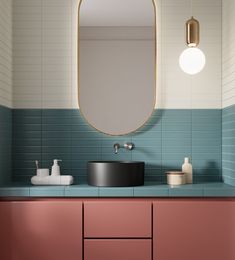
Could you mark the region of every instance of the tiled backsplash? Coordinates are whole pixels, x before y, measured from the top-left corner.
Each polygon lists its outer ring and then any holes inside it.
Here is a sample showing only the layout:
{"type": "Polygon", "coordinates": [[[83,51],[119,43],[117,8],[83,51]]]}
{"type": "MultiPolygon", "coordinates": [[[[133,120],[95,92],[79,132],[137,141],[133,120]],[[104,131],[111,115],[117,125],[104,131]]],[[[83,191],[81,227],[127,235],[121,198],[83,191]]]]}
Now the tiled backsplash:
{"type": "Polygon", "coordinates": [[[222,1],[223,5],[222,12],[223,10],[223,18],[222,23],[223,29],[222,48],[223,52],[222,69],[222,105],[223,109],[222,116],[222,162],[223,176],[224,182],[228,184],[235,185],[235,54],[235,33],[234,29],[235,5],[235,1],[231,0],[222,1]]]}
{"type": "Polygon", "coordinates": [[[1,106],[0,107],[0,185],[5,184],[11,181],[11,159],[12,129],[12,113],[11,109],[1,106]]]}
{"type": "Polygon", "coordinates": [[[134,133],[127,136],[116,137],[108,136],[98,132],[89,126],[83,118],[78,109],[26,109],[15,109],[13,112],[13,180],[18,181],[30,181],[30,177],[35,174],[35,160],[40,160],[40,167],[51,167],[52,161],[55,158],[63,160],[61,164],[63,173],[75,176],[78,181],[83,181],[86,177],[86,163],[90,160],[142,160],[146,162],[146,180],[153,180],[161,182],[165,182],[165,171],[169,169],[180,169],[185,156],[191,157],[193,162],[195,182],[205,182],[220,181],[222,177],[221,168],[221,109],[215,109],[202,110],[178,109],[156,110],[148,123],[141,129],[134,133]],[[132,141],[137,147],[132,151],[126,151],[122,148],[118,154],[114,154],[113,145],[116,141],[122,144],[127,141],[132,141]]]}
{"type": "Polygon", "coordinates": [[[222,156],[223,176],[224,182],[228,184],[235,185],[235,105],[222,109],[222,156]]]}

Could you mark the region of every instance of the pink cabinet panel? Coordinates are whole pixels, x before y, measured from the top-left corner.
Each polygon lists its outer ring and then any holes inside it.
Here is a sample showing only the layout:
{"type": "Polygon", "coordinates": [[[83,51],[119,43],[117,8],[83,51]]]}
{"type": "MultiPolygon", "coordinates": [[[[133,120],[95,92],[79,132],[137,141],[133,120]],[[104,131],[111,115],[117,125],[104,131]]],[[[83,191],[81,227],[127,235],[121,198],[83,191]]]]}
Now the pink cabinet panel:
{"type": "Polygon", "coordinates": [[[11,208],[9,203],[7,202],[0,202],[0,259],[3,260],[11,260],[11,255],[10,257],[11,249],[11,242],[12,244],[11,237],[11,208]]]}
{"type": "Polygon", "coordinates": [[[235,201],[202,200],[174,200],[156,201],[153,206],[153,259],[157,260],[235,260],[235,201]]]}
{"type": "Polygon", "coordinates": [[[48,201],[23,201],[7,202],[11,209],[10,216],[10,224],[7,229],[11,230],[11,244],[10,246],[11,258],[0,258],[6,260],[82,260],[82,203],[75,201],[65,201],[52,200],[48,201]]]}
{"type": "Polygon", "coordinates": [[[151,260],[151,239],[87,239],[84,243],[84,260],[151,260]]]}
{"type": "Polygon", "coordinates": [[[112,201],[95,201],[85,202],[84,207],[84,236],[88,238],[126,238],[137,237],[142,238],[146,237],[151,237],[151,203],[146,201],[147,202],[139,201],[128,200],[122,201],[112,201]]]}

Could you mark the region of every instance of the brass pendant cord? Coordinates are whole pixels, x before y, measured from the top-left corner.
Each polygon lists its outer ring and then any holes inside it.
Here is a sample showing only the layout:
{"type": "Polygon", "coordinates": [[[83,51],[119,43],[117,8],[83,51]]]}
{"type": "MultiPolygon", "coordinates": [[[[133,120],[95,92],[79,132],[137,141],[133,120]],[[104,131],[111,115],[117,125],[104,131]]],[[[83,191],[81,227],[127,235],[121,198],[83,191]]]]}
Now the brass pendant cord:
{"type": "Polygon", "coordinates": [[[193,15],[193,0],[191,0],[190,4],[190,8],[191,18],[193,15]]]}

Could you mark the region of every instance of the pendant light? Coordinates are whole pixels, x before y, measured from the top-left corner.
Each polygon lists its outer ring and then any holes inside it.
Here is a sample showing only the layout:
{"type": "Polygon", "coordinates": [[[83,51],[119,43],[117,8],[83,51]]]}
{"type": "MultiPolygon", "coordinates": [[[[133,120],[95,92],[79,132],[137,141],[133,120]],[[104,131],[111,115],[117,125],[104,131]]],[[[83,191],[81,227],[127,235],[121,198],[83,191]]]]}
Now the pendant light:
{"type": "MultiPolygon", "coordinates": [[[[181,68],[185,73],[193,75],[199,73],[204,68],[206,61],[204,53],[197,47],[199,45],[200,37],[200,25],[198,21],[192,16],[186,23],[186,44],[188,48],[184,50],[180,56],[179,60],[179,64],[181,68]]],[[[192,8],[192,1],[191,3],[191,10],[192,8]]]]}

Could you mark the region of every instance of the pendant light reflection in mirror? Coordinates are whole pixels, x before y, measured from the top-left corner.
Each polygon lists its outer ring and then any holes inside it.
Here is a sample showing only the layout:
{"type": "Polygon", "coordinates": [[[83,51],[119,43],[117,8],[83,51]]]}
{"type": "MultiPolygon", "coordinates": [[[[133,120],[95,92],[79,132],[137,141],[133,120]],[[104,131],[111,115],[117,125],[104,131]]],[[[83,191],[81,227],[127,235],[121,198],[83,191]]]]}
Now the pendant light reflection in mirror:
{"type": "MultiPolygon", "coordinates": [[[[179,61],[180,68],[186,73],[192,75],[194,75],[202,71],[205,65],[206,61],[206,59],[204,53],[197,46],[199,45],[200,39],[200,25],[198,20],[197,20],[192,16],[186,23],[186,45],[189,47],[183,51],[180,56],[179,61]]],[[[192,0],[191,2],[191,11],[192,9],[192,0]]]]}

